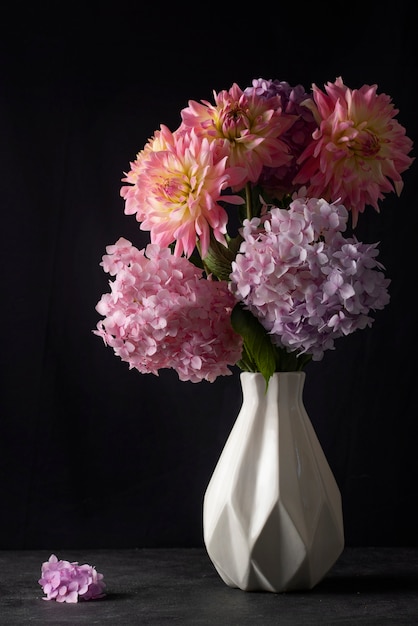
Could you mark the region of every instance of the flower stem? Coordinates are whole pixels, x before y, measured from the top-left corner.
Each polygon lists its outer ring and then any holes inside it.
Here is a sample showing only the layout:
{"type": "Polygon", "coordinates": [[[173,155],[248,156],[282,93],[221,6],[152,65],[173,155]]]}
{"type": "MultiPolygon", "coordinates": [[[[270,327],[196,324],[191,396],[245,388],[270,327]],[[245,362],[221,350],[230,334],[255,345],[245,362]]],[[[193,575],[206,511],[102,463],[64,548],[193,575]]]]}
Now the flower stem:
{"type": "Polygon", "coordinates": [[[246,201],[246,216],[249,221],[253,217],[252,212],[252,199],[251,186],[249,182],[247,182],[245,187],[246,201]]]}
{"type": "Polygon", "coordinates": [[[199,240],[197,240],[196,245],[196,249],[201,260],[203,267],[203,269],[207,276],[209,276],[211,272],[210,271],[205,262],[202,256],[201,249],[201,245],[199,240]]]}

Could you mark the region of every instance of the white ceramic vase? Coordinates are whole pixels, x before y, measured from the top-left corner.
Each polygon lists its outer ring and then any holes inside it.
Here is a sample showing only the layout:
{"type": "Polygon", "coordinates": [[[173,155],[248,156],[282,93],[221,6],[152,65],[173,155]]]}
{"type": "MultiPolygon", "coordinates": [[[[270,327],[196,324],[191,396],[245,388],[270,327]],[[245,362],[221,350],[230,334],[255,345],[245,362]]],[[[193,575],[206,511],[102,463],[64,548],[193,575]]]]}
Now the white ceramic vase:
{"type": "Polygon", "coordinates": [[[344,549],[344,536],[341,494],[303,404],[304,372],[277,373],[270,379],[267,392],[262,374],[245,372],[240,375],[243,395],[242,407],[225,445],[205,493],[203,505],[203,534],[208,555],[220,576],[227,585],[247,591],[260,591],[281,592],[313,588],[333,566],[344,549]]]}

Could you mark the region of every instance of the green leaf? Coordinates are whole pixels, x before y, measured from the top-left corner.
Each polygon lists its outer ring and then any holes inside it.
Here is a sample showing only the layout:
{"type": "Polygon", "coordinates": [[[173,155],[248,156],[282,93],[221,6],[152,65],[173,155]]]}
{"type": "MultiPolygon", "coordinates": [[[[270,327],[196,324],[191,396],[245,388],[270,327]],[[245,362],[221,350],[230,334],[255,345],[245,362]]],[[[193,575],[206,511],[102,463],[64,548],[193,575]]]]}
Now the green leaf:
{"type": "Polygon", "coordinates": [[[238,236],[234,238],[227,238],[228,247],[227,247],[220,243],[212,236],[208,252],[203,261],[208,272],[214,274],[218,279],[228,281],[231,271],[231,263],[235,258],[242,240],[242,236],[238,236]]]}
{"type": "Polygon", "coordinates": [[[267,385],[270,378],[275,371],[276,365],[276,350],[271,341],[267,332],[254,315],[248,310],[243,308],[241,304],[237,303],[234,308],[231,315],[231,322],[235,331],[242,336],[244,343],[242,362],[247,371],[252,371],[259,372],[264,376],[267,385]]]}
{"type": "Polygon", "coordinates": [[[192,254],[188,258],[189,261],[194,265],[200,269],[205,270],[204,265],[201,258],[196,249],[195,249],[192,254]]]}

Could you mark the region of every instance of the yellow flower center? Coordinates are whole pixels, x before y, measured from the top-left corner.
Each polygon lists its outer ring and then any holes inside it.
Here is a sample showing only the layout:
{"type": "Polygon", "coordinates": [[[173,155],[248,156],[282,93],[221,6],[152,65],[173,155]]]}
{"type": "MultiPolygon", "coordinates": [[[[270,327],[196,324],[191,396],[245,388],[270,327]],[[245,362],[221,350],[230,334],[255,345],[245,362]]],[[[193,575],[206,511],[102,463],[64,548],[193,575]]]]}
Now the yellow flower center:
{"type": "Polygon", "coordinates": [[[166,201],[177,204],[183,202],[188,192],[188,190],[185,185],[180,182],[178,178],[170,177],[171,178],[166,178],[158,185],[158,189],[166,201]]]}

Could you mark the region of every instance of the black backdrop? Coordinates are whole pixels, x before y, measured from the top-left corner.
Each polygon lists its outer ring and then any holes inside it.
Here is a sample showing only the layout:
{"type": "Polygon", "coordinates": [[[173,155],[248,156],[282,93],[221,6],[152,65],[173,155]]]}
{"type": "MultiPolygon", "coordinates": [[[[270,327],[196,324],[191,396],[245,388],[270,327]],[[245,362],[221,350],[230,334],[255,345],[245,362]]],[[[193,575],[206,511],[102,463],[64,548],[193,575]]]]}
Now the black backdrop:
{"type": "MultiPolygon", "coordinates": [[[[212,383],[180,383],[175,372],[163,372],[159,378],[131,371],[91,332],[99,318],[94,307],[107,286],[107,277],[98,266],[106,246],[122,235],[141,247],[149,240],[132,217],[125,216],[119,192],[123,171],[162,122],[174,130],[189,99],[211,99],[212,90],[228,89],[235,81],[244,89],[254,77],[276,78],[309,88],[314,81],[319,87],[341,75],[349,87],[378,83],[379,92],[389,93],[400,112],[398,118],[415,144],[417,140],[417,35],[412,3],[400,0],[388,11],[371,3],[351,3],[335,15],[332,2],[319,8],[253,8],[247,18],[240,7],[184,5],[171,9],[138,9],[112,1],[107,9],[34,8],[1,10],[0,66],[1,180],[1,305],[0,488],[1,506],[0,549],[21,548],[195,546],[202,545],[201,509],[204,490],[241,404],[238,372],[212,383]]],[[[381,241],[380,257],[392,282],[390,305],[376,317],[375,326],[344,339],[321,362],[308,366],[304,401],[342,493],[347,545],[417,545],[417,496],[416,303],[417,163],[404,175],[405,187],[400,199],[388,196],[379,215],[369,208],[360,218],[359,237],[368,242],[381,241]]]]}

